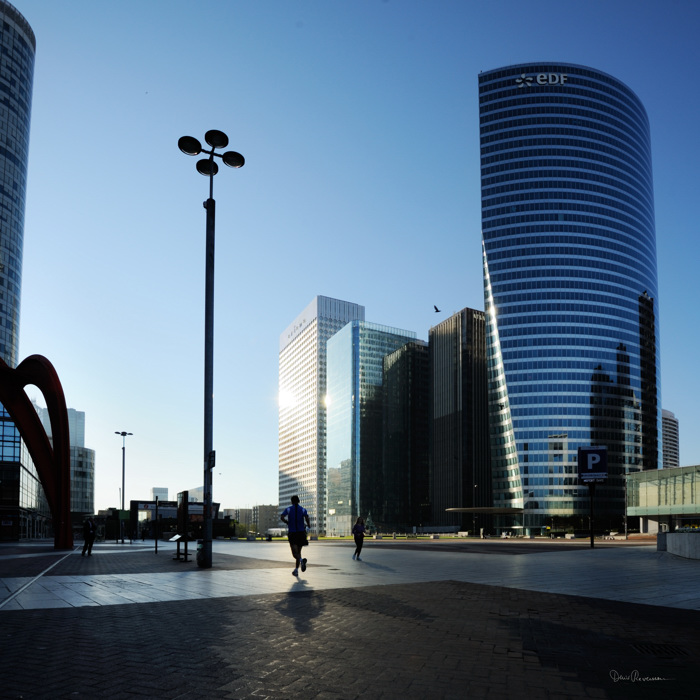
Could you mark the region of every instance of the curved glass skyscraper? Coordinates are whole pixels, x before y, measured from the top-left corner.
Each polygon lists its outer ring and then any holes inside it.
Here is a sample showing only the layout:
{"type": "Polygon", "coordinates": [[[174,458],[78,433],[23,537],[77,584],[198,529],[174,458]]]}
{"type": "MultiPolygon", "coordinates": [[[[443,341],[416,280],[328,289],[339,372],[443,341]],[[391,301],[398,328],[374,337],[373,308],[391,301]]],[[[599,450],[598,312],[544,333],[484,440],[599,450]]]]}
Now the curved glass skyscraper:
{"type": "Polygon", "coordinates": [[[645,109],[633,91],[610,75],[582,66],[560,63],[534,63],[507,67],[479,74],[483,246],[489,370],[489,405],[495,507],[523,507],[525,529],[564,525],[567,518],[574,526],[589,509],[587,488],[578,482],[577,447],[601,444],[608,447],[609,479],[596,490],[596,511],[611,523],[624,512],[624,472],[659,468],[661,453],[657,270],[649,125],[645,109]]]}
{"type": "MultiPolygon", "coordinates": [[[[0,357],[12,368],[18,363],[19,330],[24,226],[25,202],[35,47],[35,37],[32,29],[23,16],[8,1],[0,0],[0,357]]],[[[50,520],[50,514],[38,476],[18,431],[4,407],[0,406],[0,540],[14,540],[48,535],[47,524],[50,520]]]]}
{"type": "Polygon", "coordinates": [[[35,47],[35,36],[30,26],[21,14],[8,2],[0,0],[0,287],[0,356],[13,368],[17,362],[25,201],[35,47]]]}

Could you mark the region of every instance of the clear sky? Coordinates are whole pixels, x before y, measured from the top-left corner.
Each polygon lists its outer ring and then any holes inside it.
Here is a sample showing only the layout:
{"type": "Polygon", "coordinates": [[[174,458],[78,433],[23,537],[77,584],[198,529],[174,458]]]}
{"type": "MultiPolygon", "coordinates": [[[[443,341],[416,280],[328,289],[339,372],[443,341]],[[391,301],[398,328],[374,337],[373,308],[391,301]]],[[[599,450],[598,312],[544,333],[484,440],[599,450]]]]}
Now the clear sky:
{"type": "Polygon", "coordinates": [[[96,450],[96,509],[118,505],[121,482],[121,430],[127,430],[126,499],[147,499],[153,486],[168,487],[171,497],[202,484],[205,209],[209,183],[177,148],[178,137],[222,129],[247,160],[240,171],[223,167],[213,183],[217,208],[214,400],[214,500],[229,508],[277,503],[277,384],[279,335],[317,293],[365,305],[367,320],[413,331],[426,340],[430,326],[466,306],[482,309],[477,73],[519,62],[552,60],[590,65],[622,80],[639,95],[650,117],[655,180],[663,405],[680,419],[681,464],[700,464],[698,222],[699,127],[700,4],[694,0],[481,1],[461,0],[130,0],[12,0],[34,29],[37,40],[23,270],[20,359],[37,352],[50,358],[60,375],[69,407],[86,412],[86,445],[96,450]]]}

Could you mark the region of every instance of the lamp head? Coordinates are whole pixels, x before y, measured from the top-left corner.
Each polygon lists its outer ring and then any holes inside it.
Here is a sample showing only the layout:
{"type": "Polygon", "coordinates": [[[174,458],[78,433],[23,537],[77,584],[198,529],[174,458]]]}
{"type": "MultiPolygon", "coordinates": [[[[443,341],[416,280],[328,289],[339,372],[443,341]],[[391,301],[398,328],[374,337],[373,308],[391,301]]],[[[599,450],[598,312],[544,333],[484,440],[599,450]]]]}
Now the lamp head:
{"type": "Polygon", "coordinates": [[[218,167],[217,163],[212,160],[214,159],[202,159],[196,162],[196,168],[199,173],[205,176],[212,176],[218,174],[218,167]]]}
{"type": "Polygon", "coordinates": [[[198,155],[202,150],[201,143],[196,138],[189,136],[183,136],[178,141],[178,146],[181,151],[186,154],[192,156],[198,155]]]}
{"type": "Polygon", "coordinates": [[[213,148],[224,148],[228,146],[229,140],[226,134],[221,131],[217,130],[208,130],[205,135],[205,141],[213,148]]]}
{"type": "Polygon", "coordinates": [[[232,151],[228,151],[223,154],[222,159],[225,164],[230,167],[234,168],[238,168],[242,167],[245,163],[245,159],[240,153],[232,151]]]}

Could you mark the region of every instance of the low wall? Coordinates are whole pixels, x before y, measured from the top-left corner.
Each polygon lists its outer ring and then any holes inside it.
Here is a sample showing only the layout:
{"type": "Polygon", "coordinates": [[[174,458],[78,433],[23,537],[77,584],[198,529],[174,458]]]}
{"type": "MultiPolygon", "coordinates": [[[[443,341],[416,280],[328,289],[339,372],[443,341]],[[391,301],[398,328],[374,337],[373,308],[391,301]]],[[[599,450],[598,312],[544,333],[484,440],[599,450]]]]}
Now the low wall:
{"type": "Polygon", "coordinates": [[[657,551],[666,551],[674,555],[690,559],[700,559],[700,533],[659,533],[657,541],[657,551]]]}

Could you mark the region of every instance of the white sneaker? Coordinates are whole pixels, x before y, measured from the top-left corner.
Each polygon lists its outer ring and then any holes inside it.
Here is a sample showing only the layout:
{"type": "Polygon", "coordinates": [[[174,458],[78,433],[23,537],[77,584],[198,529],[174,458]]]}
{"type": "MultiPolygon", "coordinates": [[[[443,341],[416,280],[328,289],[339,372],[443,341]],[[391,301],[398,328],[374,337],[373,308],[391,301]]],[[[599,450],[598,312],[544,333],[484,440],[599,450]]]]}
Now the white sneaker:
{"type": "Polygon", "coordinates": [[[354,560],[356,559],[356,555],[354,553],[352,556],[353,561],[354,560]]]}

